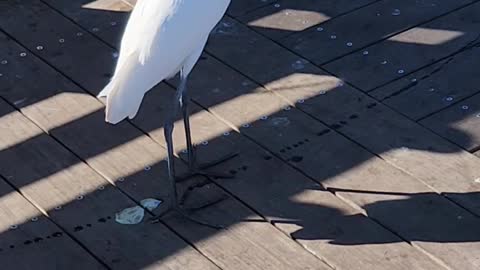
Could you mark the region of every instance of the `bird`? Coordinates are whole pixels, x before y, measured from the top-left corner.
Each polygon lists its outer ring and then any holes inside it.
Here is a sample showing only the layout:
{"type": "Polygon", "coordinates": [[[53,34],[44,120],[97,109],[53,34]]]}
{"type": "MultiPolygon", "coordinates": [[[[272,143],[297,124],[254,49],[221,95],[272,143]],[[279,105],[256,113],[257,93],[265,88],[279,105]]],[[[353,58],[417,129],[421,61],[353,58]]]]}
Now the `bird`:
{"type": "MultiPolygon", "coordinates": [[[[187,83],[188,77],[201,56],[211,32],[224,16],[231,0],[210,0],[206,1],[198,0],[139,0],[132,10],[122,37],[117,63],[112,78],[98,95],[99,98],[106,98],[105,121],[111,124],[116,124],[127,118],[132,119],[137,115],[145,94],[156,85],[179,74],[180,80],[173,101],[173,108],[165,119],[164,132],[167,149],[167,160],[168,176],[171,194],[171,205],[170,210],[174,210],[191,220],[202,225],[217,228],[221,227],[191,217],[180,204],[177,194],[172,134],[174,127],[174,120],[181,108],[186,136],[188,159],[188,164],[191,174],[201,174],[209,176],[224,177],[229,176],[219,173],[206,172],[208,167],[233,158],[236,154],[231,154],[217,161],[205,166],[197,166],[190,131],[187,83]]],[[[159,221],[161,215],[153,219],[159,221]]]]}

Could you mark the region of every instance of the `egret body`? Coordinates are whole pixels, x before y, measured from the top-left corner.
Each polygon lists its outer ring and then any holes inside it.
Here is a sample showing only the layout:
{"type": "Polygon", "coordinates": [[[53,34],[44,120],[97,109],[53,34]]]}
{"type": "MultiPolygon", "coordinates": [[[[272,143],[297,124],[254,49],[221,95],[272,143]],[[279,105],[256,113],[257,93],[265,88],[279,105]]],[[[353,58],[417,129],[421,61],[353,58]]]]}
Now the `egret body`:
{"type": "Polygon", "coordinates": [[[190,133],[187,90],[187,78],[201,55],[211,31],[224,15],[231,0],[139,0],[133,10],[128,21],[121,43],[118,61],[114,74],[110,82],[100,93],[98,97],[106,97],[105,121],[115,124],[128,117],[132,119],[137,113],[145,93],[162,81],[171,78],[180,72],[180,82],[173,103],[173,110],[165,122],[164,129],[168,155],[168,169],[172,192],[172,204],[174,209],[179,210],[176,191],[175,176],[173,161],[173,143],[172,138],[173,124],[178,111],[181,107],[184,120],[188,152],[189,166],[191,170],[196,170],[194,162],[194,156],[190,133]]]}

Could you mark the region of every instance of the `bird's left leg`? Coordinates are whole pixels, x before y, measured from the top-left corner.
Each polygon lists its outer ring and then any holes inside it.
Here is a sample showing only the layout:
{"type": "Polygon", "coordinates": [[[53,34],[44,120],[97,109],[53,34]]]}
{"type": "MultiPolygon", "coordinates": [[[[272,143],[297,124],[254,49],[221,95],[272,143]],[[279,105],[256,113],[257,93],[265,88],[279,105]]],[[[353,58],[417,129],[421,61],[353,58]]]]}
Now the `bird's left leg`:
{"type": "Polygon", "coordinates": [[[178,111],[178,108],[181,102],[181,93],[180,88],[176,95],[173,104],[173,109],[170,115],[168,115],[164,126],[164,133],[167,146],[167,156],[168,174],[168,178],[170,186],[170,192],[171,204],[169,210],[151,219],[152,222],[158,222],[167,212],[174,211],[191,221],[201,225],[219,229],[222,226],[212,225],[203,221],[194,218],[188,214],[186,210],[181,207],[181,200],[178,199],[177,194],[177,188],[176,186],[177,182],[175,178],[174,156],[173,147],[173,137],[172,135],[174,127],[174,121],[178,111]]]}
{"type": "Polygon", "coordinates": [[[233,178],[230,174],[218,172],[211,171],[208,169],[214,166],[227,161],[237,156],[237,153],[232,153],[211,162],[199,165],[196,161],[196,157],[191,138],[190,124],[189,117],[190,114],[189,109],[189,101],[187,87],[187,76],[181,76],[181,80],[179,86],[179,91],[181,91],[181,99],[180,103],[181,105],[185,129],[187,146],[188,164],[190,170],[189,174],[178,180],[187,179],[192,176],[197,175],[202,175],[217,178],[233,178]]]}

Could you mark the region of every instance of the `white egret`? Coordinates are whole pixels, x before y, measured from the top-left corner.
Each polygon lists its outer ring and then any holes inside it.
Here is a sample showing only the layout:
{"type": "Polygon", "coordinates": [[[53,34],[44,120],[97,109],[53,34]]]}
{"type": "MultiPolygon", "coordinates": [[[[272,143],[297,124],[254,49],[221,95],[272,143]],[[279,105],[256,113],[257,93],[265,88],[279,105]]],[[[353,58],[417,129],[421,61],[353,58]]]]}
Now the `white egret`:
{"type": "MultiPolygon", "coordinates": [[[[206,44],[209,34],[224,15],[231,0],[139,0],[133,10],[131,14],[122,39],[117,66],[111,81],[100,93],[98,97],[106,97],[105,121],[115,124],[126,118],[134,118],[138,111],[145,93],[162,81],[171,78],[180,72],[180,82],[173,103],[173,110],[166,120],[164,126],[164,130],[168,156],[168,172],[171,189],[172,208],[193,221],[205,225],[209,224],[190,218],[181,207],[177,197],[174,164],[172,132],[174,127],[174,120],[181,106],[184,120],[188,154],[188,163],[192,172],[209,175],[216,175],[202,171],[196,166],[190,132],[187,90],[187,78],[201,55],[206,44]]],[[[221,161],[234,157],[230,155],[221,161]]]]}

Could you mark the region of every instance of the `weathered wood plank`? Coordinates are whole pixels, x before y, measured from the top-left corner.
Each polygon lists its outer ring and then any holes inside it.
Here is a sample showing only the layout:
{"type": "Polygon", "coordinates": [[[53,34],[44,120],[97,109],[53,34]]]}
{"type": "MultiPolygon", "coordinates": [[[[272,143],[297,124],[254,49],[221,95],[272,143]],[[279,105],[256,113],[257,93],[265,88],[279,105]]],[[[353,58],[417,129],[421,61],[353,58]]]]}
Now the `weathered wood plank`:
{"type": "MultiPolygon", "coordinates": [[[[250,178],[254,178],[252,175],[250,178]]],[[[262,159],[264,157],[263,155],[262,159]]],[[[250,158],[249,160],[251,160],[250,158]]],[[[355,264],[354,266],[356,266],[355,264]]],[[[277,107],[277,109],[278,109],[278,108],[277,107]]],[[[210,145],[211,145],[211,144],[210,143],[210,145]]],[[[274,170],[274,169],[273,168],[273,170],[274,170]]],[[[300,198],[300,200],[301,200],[301,199],[300,198]]],[[[427,265],[428,265],[428,264],[427,263],[427,265]]]]}
{"type": "Polygon", "coordinates": [[[339,15],[361,7],[378,0],[371,0],[351,1],[347,0],[335,1],[323,1],[320,3],[315,0],[299,0],[295,1],[281,0],[262,8],[261,8],[239,17],[239,20],[247,24],[268,37],[275,40],[279,40],[294,33],[303,31],[311,27],[324,22],[339,15]]]}
{"type": "Polygon", "coordinates": [[[239,16],[247,13],[273,2],[278,1],[276,0],[232,0],[232,1],[227,12],[231,15],[234,16],[239,16]]]}
{"type": "MultiPolygon", "coordinates": [[[[478,105],[480,100],[480,95],[478,94],[470,98],[465,99],[461,103],[454,105],[439,112],[421,121],[420,123],[426,126],[438,134],[460,146],[470,151],[476,151],[480,145],[480,130],[478,124],[480,120],[480,106],[478,105]]],[[[479,76],[473,77],[471,78],[473,79],[479,76]]]]}
{"type": "Polygon", "coordinates": [[[92,93],[97,93],[103,88],[110,78],[112,74],[114,66],[113,60],[115,51],[94,39],[92,39],[90,34],[74,24],[67,20],[60,14],[41,2],[35,1],[8,0],[0,2],[0,28],[4,31],[13,36],[24,46],[33,51],[40,57],[44,59],[48,59],[51,64],[70,77],[77,78],[82,78],[81,82],[83,87],[92,93]],[[95,66],[103,70],[103,73],[95,73],[84,67],[89,67],[93,66],[92,59],[95,59],[95,66]],[[81,51],[77,50],[80,46],[85,49],[81,51]],[[17,23],[20,20],[22,24],[17,23]]]}
{"type": "MultiPolygon", "coordinates": [[[[239,157],[227,163],[216,166],[215,169],[234,174],[235,178],[217,182],[230,192],[266,217],[285,233],[290,235],[312,252],[321,257],[330,265],[340,269],[380,269],[388,266],[395,270],[407,268],[422,269],[438,268],[438,266],[398,238],[350,207],[309,179],[238,133],[232,132],[223,135],[227,127],[214,117],[196,108],[191,122],[195,126],[193,136],[199,138],[212,138],[206,146],[198,146],[200,161],[205,157],[209,159],[221,156],[225,149],[230,149],[232,144],[242,150],[239,157]]],[[[208,60],[201,63],[191,76],[190,89],[194,99],[200,101],[214,113],[234,125],[241,128],[241,132],[256,140],[255,131],[264,125],[270,128],[270,133],[265,133],[266,138],[272,132],[285,136],[281,142],[282,147],[291,137],[279,126],[276,130],[272,124],[286,116],[276,112],[287,104],[280,101],[270,93],[252,89],[253,83],[248,87],[241,88],[233,86],[245,79],[232,72],[219,74],[220,63],[207,64],[208,60]],[[271,120],[257,120],[263,115],[268,115],[271,120]],[[241,127],[246,123],[252,124],[247,128],[241,127]],[[222,91],[208,91],[217,87],[222,91]],[[204,79],[205,74],[209,74],[209,80],[204,79]],[[224,104],[218,100],[228,100],[224,104]]],[[[152,123],[151,113],[160,113],[157,108],[163,100],[168,100],[168,93],[154,90],[148,94],[148,102],[142,107],[138,118],[133,120],[138,126],[148,128],[152,123]]],[[[331,140],[330,135],[325,138],[315,135],[326,128],[314,122],[314,131],[309,128],[299,128],[298,132],[309,139],[308,146],[323,145],[331,140]]],[[[163,143],[163,132],[154,131],[149,133],[158,143],[163,143]]],[[[182,138],[183,127],[177,126],[176,138],[182,138]]],[[[339,167],[329,169],[333,174],[342,172],[339,167]]],[[[289,114],[289,121],[294,121],[289,114]]],[[[297,114],[298,119],[304,115],[297,114]]],[[[309,121],[306,126],[313,124],[309,121]]]]}
{"type": "Polygon", "coordinates": [[[323,66],[329,71],[346,80],[365,91],[369,91],[391,81],[457,52],[472,43],[478,43],[480,23],[477,15],[480,11],[480,3],[476,3],[430,22],[399,34],[379,43],[366,48],[363,50],[342,58],[323,66]],[[365,51],[369,51],[368,55],[364,55],[365,51]]]}
{"type": "Polygon", "coordinates": [[[2,194],[0,201],[0,259],[2,263],[2,269],[9,270],[34,269],[106,269],[102,264],[93,257],[77,243],[53,223],[17,192],[15,191],[0,178],[0,194],[2,194]]]}
{"type": "Polygon", "coordinates": [[[435,112],[453,105],[461,100],[478,92],[472,85],[478,85],[479,81],[477,74],[479,59],[478,57],[479,49],[474,47],[440,62],[430,66],[403,78],[371,92],[371,95],[380,100],[389,106],[413,119],[418,120],[423,118],[435,112]]]}
{"type": "Polygon", "coordinates": [[[464,0],[458,1],[454,0],[448,1],[433,0],[421,1],[410,0],[406,1],[402,0],[383,0],[366,7],[345,15],[326,22],[322,25],[323,31],[319,31],[315,28],[289,37],[283,41],[284,44],[306,58],[317,64],[322,64],[352,52],[368,45],[405,30],[416,25],[429,20],[472,2],[471,0],[464,0]]]}
{"type": "Polygon", "coordinates": [[[248,76],[263,84],[266,88],[274,91],[305,111],[389,162],[414,176],[438,191],[444,193],[473,212],[479,214],[480,210],[479,186],[474,181],[480,174],[479,159],[451,144],[413,122],[387,108],[360,92],[342,83],[339,79],[329,76],[314,66],[299,60],[296,56],[248,29],[237,24],[232,24],[232,35],[215,35],[207,49],[217,57],[248,76]],[[249,54],[255,55],[255,61],[261,61],[261,66],[238,55],[237,50],[227,50],[234,44],[242,49],[242,55],[249,54]],[[267,62],[266,58],[275,60],[267,62]]]}
{"type": "MultiPolygon", "coordinates": [[[[344,197],[365,210],[368,214],[403,237],[452,267],[466,269],[476,269],[479,263],[471,251],[480,248],[476,242],[480,237],[477,229],[480,224],[480,220],[468,212],[445,199],[417,180],[364,150],[354,143],[333,132],[325,133],[330,129],[294,109],[281,109],[288,105],[279,98],[259,89],[250,89],[237,87],[245,78],[237,75],[211,58],[200,64],[190,79],[194,90],[192,97],[217,115],[240,128],[242,132],[310,176],[328,187],[350,189],[352,194],[347,193],[344,197]],[[449,233],[454,228],[462,228],[458,234],[449,233]],[[219,104],[219,99],[230,100],[224,104],[219,104]],[[215,88],[222,90],[217,92],[204,90],[215,88]],[[242,127],[241,122],[250,124],[249,128],[242,127]],[[206,73],[210,75],[211,80],[205,80],[206,73]],[[232,95],[238,96],[232,100],[227,97],[232,95]],[[462,261],[457,260],[459,255],[464,256],[462,261]],[[274,105],[277,112],[272,113],[274,105]],[[268,118],[260,117],[267,114],[268,118]],[[360,194],[366,189],[366,194],[360,194]],[[373,196],[367,191],[373,191],[373,196]],[[398,210],[392,214],[392,209],[398,210]],[[407,223],[399,222],[404,219],[407,223]],[[448,224],[443,226],[437,224],[448,224]]],[[[243,163],[245,167],[252,168],[253,158],[249,157],[249,163],[243,163]]],[[[303,202],[302,191],[293,197],[303,202]]],[[[479,194],[462,194],[462,196],[475,196],[479,194]]],[[[247,196],[238,196],[246,201],[247,196]]],[[[243,170],[237,170],[239,174],[243,174],[243,170]]],[[[213,127],[212,123],[204,126],[213,127]]]]}
{"type": "Polygon", "coordinates": [[[116,269],[136,269],[148,267],[155,269],[185,268],[192,269],[217,269],[215,266],[162,225],[140,224],[136,226],[126,226],[115,222],[112,218],[117,211],[135,204],[87,166],[47,135],[41,133],[39,128],[4,102],[0,100],[0,110],[13,111],[0,119],[0,124],[3,128],[0,140],[0,174],[6,176],[27,198],[49,214],[52,219],[96,255],[107,265],[116,269]],[[18,136],[31,135],[31,139],[19,144],[18,136]]]}
{"type": "MultiPolygon", "coordinates": [[[[278,1],[276,0],[232,0],[228,9],[226,12],[232,16],[239,16],[245,14],[273,2],[278,1]]],[[[132,6],[134,6],[137,1],[138,0],[121,0],[127,2],[132,6]]]]}
{"type": "MultiPolygon", "coordinates": [[[[257,118],[252,118],[252,114],[256,115],[253,117],[258,117],[258,114],[263,114],[261,113],[266,112],[267,114],[272,112],[272,110],[277,110],[283,106],[285,106],[285,104],[281,105],[275,103],[271,106],[271,99],[267,101],[269,102],[264,103],[260,103],[263,105],[255,108],[251,108],[252,110],[245,111],[245,103],[252,105],[256,103],[253,100],[253,94],[252,97],[252,101],[250,102],[246,101],[245,100],[243,104],[239,103],[238,103],[242,110],[233,111],[227,112],[229,111],[221,111],[223,112],[218,114],[225,118],[225,114],[230,120],[230,117],[235,116],[233,119],[235,119],[233,122],[238,126],[240,126],[242,121],[245,123],[245,118],[248,117],[247,121],[251,121],[257,118]],[[265,107],[267,105],[265,104],[270,104],[269,106],[265,107]],[[276,104],[276,109],[275,107],[276,104]]],[[[218,91],[214,90],[220,88],[212,88],[212,86],[208,86],[202,85],[197,87],[199,88],[197,89],[202,89],[202,93],[205,93],[205,89],[212,89],[212,91],[207,92],[210,93],[218,93],[214,95],[221,96],[218,91]]],[[[212,132],[212,127],[213,127],[212,123],[209,122],[209,124],[197,125],[199,126],[208,127],[209,132],[212,132]]],[[[141,120],[136,120],[135,122],[140,125],[141,125],[141,121],[147,121],[148,123],[147,117],[141,117],[142,113],[141,111],[140,116],[141,120]]],[[[158,105],[157,108],[154,107],[150,109],[150,113],[147,113],[143,112],[144,115],[151,115],[152,112],[158,111],[158,105]]],[[[209,96],[208,100],[211,101],[213,100],[213,104],[217,104],[221,102],[209,96]]],[[[214,73],[212,69],[213,68],[208,69],[204,67],[202,68],[210,71],[207,73],[210,74],[214,73]]],[[[441,198],[437,195],[432,194],[433,197],[440,199],[440,202],[443,202],[441,198]]],[[[434,244],[434,248],[432,248],[438,252],[442,252],[441,251],[438,247],[438,243],[436,249],[434,244]]],[[[224,76],[224,77],[230,78],[229,83],[233,76],[234,75],[230,76],[224,76]]],[[[223,147],[213,146],[216,150],[223,147]]],[[[259,97],[257,95],[255,101],[258,103],[259,101],[258,102],[259,97]]],[[[221,100],[228,100],[229,98],[222,97],[221,100]]],[[[229,108],[233,107],[232,106],[232,102],[229,102],[229,108]]],[[[225,128],[221,128],[217,133],[220,131],[224,131],[225,128]]],[[[245,167],[250,168],[250,166],[246,165],[245,164],[242,168],[245,167]]],[[[253,159],[250,157],[247,158],[250,162],[253,159]]],[[[157,99],[160,100],[168,100],[168,98],[164,98],[162,99],[157,99]]],[[[209,146],[210,147],[217,144],[214,144],[210,143],[209,146]]],[[[160,135],[159,142],[163,141],[160,135]]],[[[153,123],[149,123],[148,126],[151,127],[153,123]]],[[[242,81],[238,81],[239,85],[242,84],[242,81]]],[[[154,132],[158,135],[162,132],[154,132]]],[[[423,189],[427,188],[421,185],[420,185],[423,189]]],[[[153,92],[152,92],[149,97],[155,93],[153,92]]],[[[197,117],[197,119],[202,119],[201,117],[197,117]]],[[[237,162],[236,161],[235,164],[238,168],[237,162]]],[[[384,165],[384,167],[386,166],[386,168],[392,168],[384,165]]],[[[152,97],[147,100],[152,100],[152,97]]],[[[205,128],[201,131],[205,131],[206,129],[205,128]]],[[[412,181],[418,185],[415,181],[411,180],[412,181]]],[[[202,74],[204,78],[205,78],[204,74],[202,74]]],[[[244,87],[247,88],[252,87],[250,86],[248,87],[244,87]]],[[[198,122],[198,120],[196,121],[192,121],[194,122],[198,122]]],[[[241,168],[239,171],[243,171],[241,168]]],[[[462,250],[460,249],[456,249],[460,251],[462,250]]],[[[452,253],[448,254],[452,256],[452,253]]],[[[202,81],[205,81],[203,78],[202,81]]],[[[249,169],[244,170],[248,171],[249,169]]],[[[142,110],[146,110],[144,109],[142,108],[142,110]]],[[[246,132],[248,131],[244,131],[242,132],[246,132]]],[[[147,107],[148,109],[148,104],[147,107]]]]}
{"type": "MultiPolygon", "coordinates": [[[[103,39],[107,40],[113,44],[120,44],[121,35],[123,32],[131,10],[132,6],[127,2],[120,0],[99,0],[95,1],[89,0],[74,0],[66,2],[61,0],[41,0],[44,2],[53,7],[60,12],[67,15],[71,19],[82,26],[89,31],[103,39]]],[[[64,38],[66,42],[76,42],[73,34],[70,39],[64,38]]]]}
{"type": "Polygon", "coordinates": [[[111,268],[122,269],[137,269],[147,267],[154,269],[188,268],[193,269],[218,269],[211,263],[162,225],[141,224],[136,226],[127,226],[116,223],[112,218],[117,211],[135,204],[87,166],[47,135],[37,135],[40,129],[18,112],[14,112],[9,105],[1,100],[0,109],[13,111],[0,119],[0,124],[3,128],[0,143],[0,161],[2,165],[0,169],[0,174],[10,176],[9,181],[13,184],[31,201],[48,213],[52,220],[59,224],[111,268]],[[34,134],[35,138],[19,144],[16,138],[25,134],[34,134]],[[145,247],[139,250],[138,246],[145,247]]]}
{"type": "MultiPolygon", "coordinates": [[[[151,119],[153,118],[147,117],[153,113],[159,114],[165,112],[165,107],[158,104],[162,104],[161,100],[170,100],[170,98],[162,98],[154,99],[151,97],[157,93],[163,93],[159,91],[152,91],[146,101],[139,116],[135,121],[135,123],[143,120],[145,124],[144,130],[154,130],[153,135],[158,134],[162,134],[161,129],[158,129],[158,123],[151,119]],[[145,110],[149,111],[151,113],[145,113],[145,110]],[[150,105],[154,104],[155,106],[150,105]]],[[[393,239],[385,242],[391,242],[389,241],[397,242],[402,241],[386,231],[385,231],[364,217],[360,215],[354,215],[354,220],[359,219],[360,228],[364,226],[367,233],[362,233],[362,235],[368,235],[372,238],[379,239],[393,239]]],[[[370,247],[367,249],[360,249],[358,252],[358,256],[355,260],[351,260],[347,262],[342,262],[338,259],[334,259],[337,264],[345,265],[345,269],[351,267],[359,262],[357,260],[361,257],[363,261],[365,256],[364,253],[371,254],[367,258],[365,267],[372,266],[375,264],[368,261],[368,260],[372,260],[376,262],[387,260],[390,260],[390,257],[385,258],[379,255],[383,254],[385,247],[374,249],[377,251],[368,251],[372,248],[370,247]]],[[[212,130],[224,132],[227,127],[220,125],[220,129],[213,129],[212,122],[208,125],[194,124],[194,130],[199,131],[194,133],[194,135],[201,133],[200,138],[204,140],[209,137],[217,136],[219,134],[211,135],[212,130]],[[203,126],[203,129],[195,129],[199,126],[203,126]],[[208,135],[203,135],[206,131],[208,135]]],[[[401,262],[402,265],[410,267],[423,268],[428,269],[431,263],[428,259],[420,257],[419,262],[415,262],[415,260],[403,262],[401,262]]],[[[395,254],[398,252],[406,252],[412,256],[416,259],[419,255],[414,252],[404,244],[397,248],[398,244],[392,244],[391,252],[395,254]]],[[[326,197],[321,200],[322,204],[330,205],[333,198],[337,202],[333,205],[339,204],[340,209],[346,209],[343,211],[347,211],[348,207],[344,204],[335,199],[332,195],[327,192],[323,192],[326,197]]],[[[358,234],[357,230],[350,226],[348,222],[349,219],[345,219],[340,216],[337,217],[339,221],[335,221],[335,223],[341,221],[343,230],[347,230],[351,233],[352,237],[358,234]]],[[[333,260],[340,250],[346,254],[342,257],[347,257],[347,254],[350,254],[355,251],[345,249],[338,247],[333,248],[327,248],[329,255],[333,260]]],[[[201,234],[196,233],[197,230],[206,230],[203,228],[190,228],[186,227],[182,233],[182,235],[186,235],[190,234],[189,239],[196,237],[201,234]]],[[[217,149],[227,149],[231,148],[230,143],[222,144],[222,147],[215,147],[216,143],[209,143],[207,147],[214,147],[217,149]]],[[[197,123],[203,119],[208,119],[208,118],[199,116],[198,117],[196,113],[192,119],[193,123],[197,123]]],[[[207,218],[212,216],[214,208],[210,208],[201,212],[210,211],[211,214],[203,214],[203,216],[207,218]]],[[[138,188],[139,192],[141,190],[144,192],[152,192],[152,188],[148,189],[142,189],[138,188]]],[[[209,252],[208,246],[202,247],[203,252],[209,252]]],[[[185,227],[180,224],[176,224],[175,228],[180,228],[185,227]]],[[[262,155],[257,157],[257,159],[263,159],[264,152],[262,151],[262,155]]],[[[329,216],[329,211],[322,213],[322,216],[326,215],[329,216]]],[[[223,218],[216,217],[218,218],[215,220],[222,220],[227,218],[224,215],[223,218]]],[[[205,153],[206,149],[199,154],[204,157],[206,156],[201,153],[205,153]]],[[[181,135],[180,133],[176,133],[176,138],[181,135]]],[[[199,142],[198,137],[195,137],[195,141],[199,142]]],[[[236,160],[231,162],[238,165],[236,160]]],[[[313,184],[304,178],[307,183],[313,184]]],[[[252,157],[247,156],[246,161],[252,157]]],[[[74,152],[81,152],[81,150],[79,149],[74,152]]],[[[139,186],[140,181],[135,183],[139,186]]],[[[226,209],[229,209],[231,213],[231,206],[226,209]]],[[[258,170],[262,170],[261,166],[260,168],[255,169],[258,170]]],[[[311,219],[310,223],[313,223],[313,219],[311,219]]],[[[316,244],[321,245],[321,241],[316,244]]],[[[322,250],[322,248],[318,248],[317,250],[322,250]]],[[[256,231],[259,229],[252,228],[256,231]]],[[[199,148],[203,150],[207,148],[199,148]]],[[[285,192],[289,192],[288,188],[285,192]]],[[[206,240],[198,242],[202,243],[206,240]]],[[[359,225],[356,223],[355,227],[359,225]]],[[[258,198],[261,197],[257,194],[258,198]]],[[[212,236],[213,239],[216,236],[212,236]]],[[[221,262],[218,264],[222,265],[221,262]]],[[[211,152],[211,149],[208,151],[211,152]]],[[[278,107],[274,109],[278,109],[278,107]]],[[[215,126],[219,126],[218,124],[215,126]]],[[[134,178],[136,179],[136,175],[134,178]]],[[[283,185],[279,185],[279,187],[283,185]]]]}
{"type": "MultiPolygon", "coordinates": [[[[227,13],[233,16],[237,16],[245,14],[273,2],[278,1],[276,0],[232,0],[230,5],[227,11],[227,13]]],[[[128,3],[132,6],[134,6],[137,1],[138,0],[120,0],[128,3]]]]}
{"type": "MultiPolygon", "coordinates": [[[[30,84],[34,83],[44,92],[50,92],[51,98],[30,105],[22,110],[26,115],[88,163],[94,169],[111,181],[124,177],[125,181],[117,182],[117,186],[138,201],[150,197],[157,197],[165,200],[169,192],[164,161],[166,154],[164,149],[132,126],[126,123],[115,126],[105,124],[101,103],[91,96],[81,92],[76,86],[71,88],[71,83],[67,82],[49,80],[46,73],[53,77],[58,75],[38,62],[36,66],[39,73],[31,74],[27,68],[31,64],[19,65],[11,72],[23,74],[32,79],[9,84],[11,91],[5,98],[14,101],[20,96],[28,97],[28,100],[36,100],[35,91],[28,91],[30,84]]],[[[239,222],[247,216],[257,220],[262,219],[230,197],[219,205],[198,212],[213,223],[220,222],[230,227],[226,232],[202,228],[192,223],[185,223],[185,219],[168,220],[174,229],[191,242],[200,242],[200,250],[221,267],[240,269],[328,269],[327,266],[268,223],[239,222]],[[225,246],[238,247],[238,249],[226,249],[225,246]],[[247,234],[253,230],[259,234],[247,234]]],[[[163,122],[160,116],[154,117],[155,129],[160,128],[163,122]]],[[[163,111],[167,110],[166,103],[174,98],[169,98],[160,103],[163,111]]],[[[209,194],[215,197],[223,194],[218,188],[209,194]]],[[[98,69],[91,72],[104,72],[98,69]]],[[[211,184],[209,189],[216,189],[211,184]]],[[[80,52],[83,48],[77,47],[80,52]]]]}

